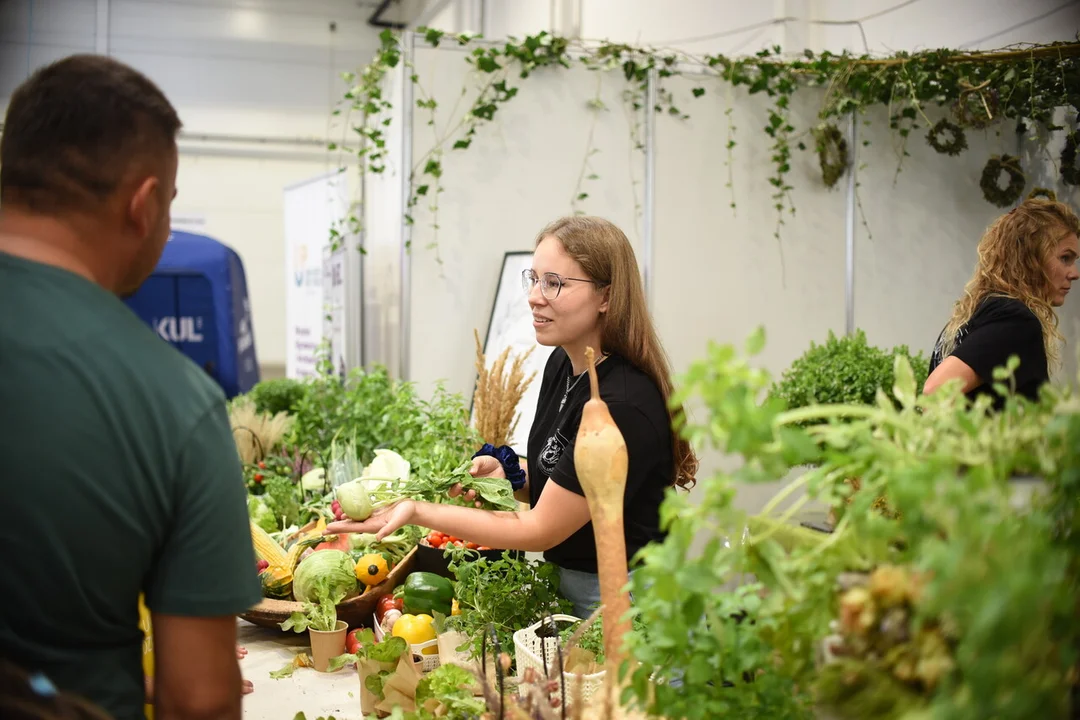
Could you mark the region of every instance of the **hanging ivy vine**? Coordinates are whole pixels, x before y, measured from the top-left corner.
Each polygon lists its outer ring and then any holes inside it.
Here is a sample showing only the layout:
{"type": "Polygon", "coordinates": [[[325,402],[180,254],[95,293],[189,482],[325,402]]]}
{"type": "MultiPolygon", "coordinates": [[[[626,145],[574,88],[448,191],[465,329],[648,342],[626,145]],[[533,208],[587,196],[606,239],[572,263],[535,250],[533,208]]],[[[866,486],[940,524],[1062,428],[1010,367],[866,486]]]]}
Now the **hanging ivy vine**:
{"type": "MultiPolygon", "coordinates": [[[[1056,43],[995,52],[939,50],[879,57],[807,52],[791,60],[776,46],[746,57],[698,56],[616,43],[574,43],[546,32],[501,43],[481,43],[478,36],[421,28],[416,38],[433,48],[449,42],[465,49],[476,83],[470,104],[463,112],[449,111],[444,129],[436,128],[437,99],[424,91],[413,68],[406,75],[416,88],[416,106],[428,112],[433,134],[432,148],[410,167],[411,189],[405,222],[412,223],[415,206],[424,198],[431,204],[433,229],[438,230],[438,196],[442,191],[445,154],[469,149],[482,131],[519,92],[523,80],[541,70],[582,66],[597,72],[620,71],[627,84],[624,98],[631,124],[632,152],[642,150],[639,114],[657,111],[681,120],[690,117],[677,104],[667,82],[671,77],[692,76],[700,80],[710,75],[732,88],[766,96],[770,101],[762,131],[770,138],[770,192],[777,215],[776,238],[787,215],[794,213],[791,178],[793,151],[808,149],[804,138],[813,135],[812,149],[818,153],[824,183],[832,188],[850,168],[852,150],[836,124],[878,106],[887,109],[889,126],[900,139],[898,173],[910,133],[925,124],[928,142],[939,152],[957,156],[968,148],[964,130],[985,129],[1009,120],[1021,127],[1033,122],[1049,135],[1067,129],[1054,119],[1062,106],[1074,117],[1080,107],[1080,43],[1056,43]],[[814,127],[799,131],[791,117],[792,96],[802,87],[824,88],[826,93],[814,127]],[[645,109],[649,76],[655,75],[657,103],[645,109]],[[931,122],[927,109],[946,110],[951,118],[931,122]]],[[[345,111],[363,118],[351,126],[361,139],[359,154],[366,172],[381,173],[386,169],[386,128],[390,123],[391,102],[384,96],[386,75],[404,59],[398,36],[387,29],[372,62],[359,73],[346,73],[345,111]]],[[[980,182],[990,203],[1014,202],[1021,197],[1027,180],[1017,158],[990,157],[980,182]],[[999,187],[1002,172],[1009,174],[1007,188],[999,187]]],[[[581,213],[589,194],[584,183],[599,178],[588,161],[598,150],[590,133],[580,177],[571,199],[571,210],[581,213]]],[[[1076,133],[1072,132],[1062,154],[1060,170],[1064,183],[1077,184],[1076,133]]],[[[731,156],[737,145],[729,95],[727,114],[728,186],[733,184],[731,156]]],[[[598,88],[589,105],[596,115],[606,110],[598,88]]],[[[708,95],[703,81],[691,90],[695,99],[708,95]]],[[[471,94],[467,85],[455,103],[471,94]]]]}

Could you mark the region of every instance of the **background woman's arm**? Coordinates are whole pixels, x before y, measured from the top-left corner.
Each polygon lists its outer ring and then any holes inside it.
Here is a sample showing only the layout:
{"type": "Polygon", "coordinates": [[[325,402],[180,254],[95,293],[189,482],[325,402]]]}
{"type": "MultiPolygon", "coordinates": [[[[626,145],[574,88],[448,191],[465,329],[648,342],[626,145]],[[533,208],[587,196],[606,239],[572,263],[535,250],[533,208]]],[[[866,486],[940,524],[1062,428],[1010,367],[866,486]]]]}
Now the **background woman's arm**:
{"type": "Polygon", "coordinates": [[[929,376],[924,384],[923,393],[929,395],[950,380],[960,379],[965,393],[970,391],[981,385],[983,381],[975,371],[965,362],[954,356],[949,356],[942,361],[929,376]]]}

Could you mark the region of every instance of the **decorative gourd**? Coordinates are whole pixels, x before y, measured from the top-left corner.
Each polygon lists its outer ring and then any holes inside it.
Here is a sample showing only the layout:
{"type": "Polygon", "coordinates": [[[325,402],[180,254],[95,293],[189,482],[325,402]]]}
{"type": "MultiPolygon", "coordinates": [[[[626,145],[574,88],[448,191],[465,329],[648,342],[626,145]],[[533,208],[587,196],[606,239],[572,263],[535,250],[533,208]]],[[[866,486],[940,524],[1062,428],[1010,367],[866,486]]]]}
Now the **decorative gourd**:
{"type": "Polygon", "coordinates": [[[382,555],[374,553],[370,553],[361,557],[357,562],[355,568],[355,577],[361,582],[370,587],[377,585],[385,580],[389,573],[389,568],[386,560],[382,555]]]}
{"type": "Polygon", "coordinates": [[[604,717],[610,717],[610,712],[617,704],[617,682],[619,667],[625,655],[622,649],[622,638],[631,627],[625,616],[630,608],[629,594],[623,589],[629,582],[623,516],[625,490],[628,467],[628,453],[625,441],[600,395],[595,365],[595,351],[590,347],[585,350],[592,396],[584,406],[574,451],[575,469],[588,503],[596,544],[599,582],[602,605],[603,635],[606,660],[604,717]]]}
{"type": "Polygon", "coordinates": [[[284,568],[270,566],[259,575],[261,582],[263,595],[267,598],[289,600],[292,595],[292,572],[284,568]]]}

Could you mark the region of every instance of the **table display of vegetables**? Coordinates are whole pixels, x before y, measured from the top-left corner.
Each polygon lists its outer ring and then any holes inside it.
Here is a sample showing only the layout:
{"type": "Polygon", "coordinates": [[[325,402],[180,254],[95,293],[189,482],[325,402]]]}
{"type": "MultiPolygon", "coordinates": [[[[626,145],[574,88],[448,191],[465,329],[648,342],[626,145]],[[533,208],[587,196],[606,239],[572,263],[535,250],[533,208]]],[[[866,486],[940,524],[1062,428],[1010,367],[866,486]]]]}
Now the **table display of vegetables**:
{"type": "MultiPolygon", "coordinates": [[[[736,467],[702,480],[694,501],[672,489],[660,509],[666,538],[641,550],[628,583],[634,599],[627,616],[612,615],[607,607],[584,634],[562,628],[563,652],[577,646],[624,681],[599,717],[758,718],[930,718],[1065,718],[1080,674],[1080,395],[1072,388],[1047,387],[1039,403],[1011,398],[1000,413],[947,387],[925,398],[903,353],[894,356],[893,387],[879,389],[873,402],[846,401],[790,408],[752,358],[765,343],[758,332],[743,353],[717,344],[681,378],[675,400],[699,403],[705,412],[681,430],[696,445],[742,459],[736,467]],[[735,508],[735,487],[740,484],[773,482],[797,467],[805,469],[754,516],[735,508]],[[838,509],[831,533],[799,528],[794,521],[810,501],[838,509]],[[1016,479],[1039,477],[1044,488],[1023,505],[1013,498],[1016,479]]],[[[369,665],[363,680],[372,704],[366,715],[417,720],[440,717],[475,718],[504,706],[508,717],[557,718],[565,698],[552,691],[552,676],[515,677],[513,633],[568,607],[558,593],[558,569],[505,554],[499,559],[469,559],[468,542],[419,528],[402,530],[397,542],[438,546],[449,554],[453,579],[405,576],[399,587],[380,598],[374,619],[383,635],[359,629],[337,664],[369,665]],[[466,651],[475,658],[496,639],[505,656],[472,672],[450,663],[422,675],[408,650],[449,629],[464,633],[466,651]],[[505,698],[492,694],[494,672],[507,679],[505,698]]],[[[463,473],[472,444],[462,415],[446,426],[460,446],[404,422],[400,444],[380,441],[377,433],[326,432],[321,489],[304,490],[304,477],[315,469],[288,439],[278,446],[283,461],[254,460],[250,471],[264,475],[252,496],[272,495],[268,480],[281,466],[298,490],[296,522],[289,526],[291,503],[273,499],[276,528],[263,530],[278,546],[265,571],[285,567],[294,590],[304,564],[325,551],[348,555],[356,593],[384,571],[375,554],[394,564],[369,538],[349,538],[348,548],[328,547],[318,524],[354,512],[359,515],[402,496],[436,499],[463,473]],[[357,506],[334,496],[332,467],[354,452],[354,478],[368,476],[357,506]]],[[[357,395],[383,397],[383,408],[402,407],[410,393],[380,378],[357,395]]],[[[320,426],[309,418],[293,423],[283,437],[318,436],[320,426]]],[[[510,497],[501,488],[478,489],[489,508],[510,497]]],[[[328,398],[325,388],[294,401],[297,411],[328,398]]],[[[623,601],[608,582],[605,597],[614,606],[623,601]]],[[[427,403],[426,414],[445,406],[445,395],[427,403]]],[[[994,378],[1006,388],[1008,370],[994,378]]]]}

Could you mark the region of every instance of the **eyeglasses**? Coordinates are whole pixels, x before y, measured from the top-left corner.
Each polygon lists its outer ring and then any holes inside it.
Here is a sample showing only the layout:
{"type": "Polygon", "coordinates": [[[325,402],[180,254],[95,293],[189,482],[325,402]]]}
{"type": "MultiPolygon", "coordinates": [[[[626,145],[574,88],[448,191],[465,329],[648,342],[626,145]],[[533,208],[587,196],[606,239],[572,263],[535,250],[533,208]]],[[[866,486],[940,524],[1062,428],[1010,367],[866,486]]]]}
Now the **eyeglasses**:
{"type": "Polygon", "coordinates": [[[539,282],[542,295],[548,300],[553,300],[557,298],[562,288],[568,281],[585,282],[602,286],[603,284],[593,280],[567,277],[561,276],[551,271],[539,276],[531,269],[527,269],[522,272],[522,285],[526,295],[530,293],[535,285],[539,282]]]}

